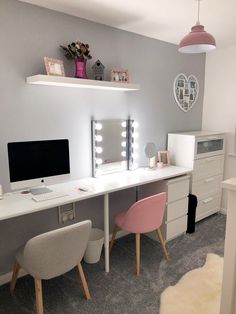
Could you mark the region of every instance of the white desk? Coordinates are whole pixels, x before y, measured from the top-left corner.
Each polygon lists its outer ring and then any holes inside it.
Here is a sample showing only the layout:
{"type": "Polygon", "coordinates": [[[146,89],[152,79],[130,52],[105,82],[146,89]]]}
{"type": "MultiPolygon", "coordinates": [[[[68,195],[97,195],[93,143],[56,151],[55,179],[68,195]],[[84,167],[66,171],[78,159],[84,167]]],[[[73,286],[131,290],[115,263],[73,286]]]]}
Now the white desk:
{"type": "Polygon", "coordinates": [[[31,194],[11,193],[5,194],[3,200],[0,200],[0,220],[4,220],[19,216],[44,210],[71,203],[77,202],[86,199],[92,198],[100,195],[104,195],[104,237],[105,259],[105,271],[109,273],[109,193],[115,192],[121,190],[171,178],[187,174],[191,172],[191,170],[183,167],[170,166],[156,170],[147,170],[142,168],[132,171],[126,171],[118,173],[106,175],[98,178],[94,178],[90,177],[75,181],[72,181],[49,186],[52,190],[67,192],[68,196],[58,198],[41,202],[36,202],[31,199],[31,194]],[[82,192],[75,189],[80,186],[85,186],[90,189],[86,192],[82,192]]]}

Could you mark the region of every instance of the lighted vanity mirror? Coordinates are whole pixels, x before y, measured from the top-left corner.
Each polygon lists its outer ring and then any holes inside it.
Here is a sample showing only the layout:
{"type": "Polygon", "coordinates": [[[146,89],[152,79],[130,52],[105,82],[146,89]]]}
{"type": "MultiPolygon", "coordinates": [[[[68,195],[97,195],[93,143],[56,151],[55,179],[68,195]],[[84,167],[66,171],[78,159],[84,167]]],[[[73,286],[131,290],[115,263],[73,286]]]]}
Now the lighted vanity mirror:
{"type": "Polygon", "coordinates": [[[132,151],[131,147],[132,137],[132,126],[133,120],[92,120],[92,141],[93,163],[93,176],[96,177],[100,175],[121,171],[126,170],[130,168],[132,163],[132,151]]]}

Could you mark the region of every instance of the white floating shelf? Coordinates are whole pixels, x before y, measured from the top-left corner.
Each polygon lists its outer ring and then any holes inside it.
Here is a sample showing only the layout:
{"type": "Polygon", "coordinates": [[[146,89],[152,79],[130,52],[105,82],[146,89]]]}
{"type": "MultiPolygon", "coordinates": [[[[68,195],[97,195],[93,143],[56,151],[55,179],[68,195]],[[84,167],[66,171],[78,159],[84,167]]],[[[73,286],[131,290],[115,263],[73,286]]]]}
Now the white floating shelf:
{"type": "Polygon", "coordinates": [[[132,91],[136,91],[140,89],[140,85],[138,84],[124,83],[105,81],[91,80],[87,79],[83,79],[68,77],[56,76],[44,75],[38,74],[40,75],[36,75],[28,77],[26,79],[27,84],[41,85],[54,86],[68,87],[79,88],[87,88],[94,89],[109,90],[132,91]]]}

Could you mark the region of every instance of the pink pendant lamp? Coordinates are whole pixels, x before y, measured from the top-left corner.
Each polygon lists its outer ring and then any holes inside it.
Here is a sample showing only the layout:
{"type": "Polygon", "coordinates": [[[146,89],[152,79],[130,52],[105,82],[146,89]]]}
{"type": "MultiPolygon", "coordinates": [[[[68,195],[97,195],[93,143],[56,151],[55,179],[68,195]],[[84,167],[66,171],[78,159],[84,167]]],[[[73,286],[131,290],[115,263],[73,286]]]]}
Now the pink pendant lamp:
{"type": "Polygon", "coordinates": [[[216,48],[216,43],[214,37],[210,34],[204,30],[204,26],[200,24],[199,19],[200,5],[200,1],[202,0],[197,0],[198,2],[198,20],[196,24],[196,25],[191,28],[191,32],[182,39],[179,45],[179,47],[178,51],[182,53],[203,53],[208,52],[216,48]]]}

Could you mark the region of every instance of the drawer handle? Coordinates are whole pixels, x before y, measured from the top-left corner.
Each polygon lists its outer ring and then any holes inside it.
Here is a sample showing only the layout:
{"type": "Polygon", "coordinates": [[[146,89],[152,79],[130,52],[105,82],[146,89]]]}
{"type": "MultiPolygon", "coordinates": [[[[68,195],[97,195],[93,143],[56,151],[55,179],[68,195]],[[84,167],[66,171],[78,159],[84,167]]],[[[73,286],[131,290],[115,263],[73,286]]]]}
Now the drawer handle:
{"type": "Polygon", "coordinates": [[[207,199],[203,200],[203,203],[206,204],[214,200],[212,199],[214,198],[210,197],[207,199]]]}
{"type": "Polygon", "coordinates": [[[207,178],[209,179],[205,179],[204,182],[207,183],[211,182],[215,180],[214,178],[207,178]]]}

